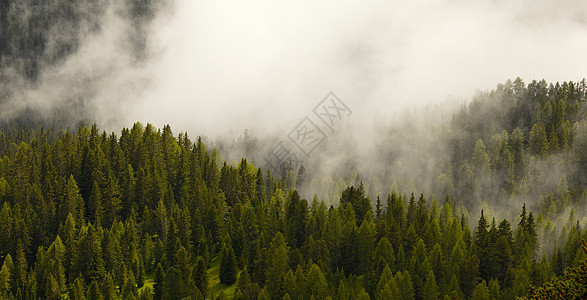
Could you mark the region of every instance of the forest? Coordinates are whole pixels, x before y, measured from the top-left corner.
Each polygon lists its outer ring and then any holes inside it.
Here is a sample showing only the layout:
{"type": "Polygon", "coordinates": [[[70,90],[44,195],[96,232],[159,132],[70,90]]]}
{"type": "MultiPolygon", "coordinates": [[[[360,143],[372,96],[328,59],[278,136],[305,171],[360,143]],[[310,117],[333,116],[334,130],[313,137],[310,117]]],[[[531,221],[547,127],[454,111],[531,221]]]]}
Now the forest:
{"type": "Polygon", "coordinates": [[[58,80],[59,70],[67,69],[68,58],[83,50],[88,38],[108,29],[106,19],[116,15],[121,37],[119,53],[130,66],[140,66],[150,59],[150,26],[156,15],[164,15],[174,1],[144,0],[111,1],[107,0],[0,0],[0,299],[490,299],[587,299],[587,80],[560,82],[508,80],[492,89],[480,91],[454,109],[447,109],[442,118],[437,110],[420,110],[404,113],[405,121],[398,121],[376,133],[363,134],[374,140],[366,155],[357,154],[365,144],[335,134],[299,167],[284,163],[279,171],[270,168],[261,160],[277,137],[258,136],[245,129],[241,137],[212,139],[197,131],[174,133],[170,125],[160,126],[140,122],[110,130],[92,114],[97,104],[89,100],[105,87],[97,83],[109,74],[90,70],[72,68],[71,80],[58,80]],[[28,98],[46,82],[65,84],[64,91],[46,97],[50,105],[43,106],[28,98]],[[320,159],[329,156],[340,158],[329,166],[320,159]]]}
{"type": "MultiPolygon", "coordinates": [[[[301,167],[280,177],[244,159],[227,163],[217,149],[209,149],[200,137],[192,141],[185,132],[174,135],[169,125],[159,129],[149,124],[136,123],[117,134],[98,130],[97,124],[70,129],[25,128],[7,123],[0,132],[0,297],[8,299],[183,299],[313,299],[512,299],[518,297],[549,299],[555,297],[580,299],[586,296],[587,230],[583,229],[585,194],[585,94],[573,96],[574,83],[552,85],[560,99],[553,109],[549,99],[540,98],[524,85],[519,111],[498,123],[504,131],[495,150],[487,152],[481,138],[487,135],[483,126],[468,130],[478,139],[471,153],[471,172],[489,172],[502,179],[503,191],[529,176],[522,165],[539,157],[552,157],[566,150],[568,159],[578,166],[568,181],[547,199],[550,205],[532,203],[534,211],[521,204],[510,219],[487,215],[479,205],[479,217],[471,220],[472,190],[447,191],[442,199],[399,190],[370,197],[363,182],[349,182],[336,201],[326,202],[315,194],[310,201],[296,191],[313,180],[301,167]],[[575,207],[558,228],[550,221],[564,206],[575,207]],[[547,249],[539,245],[555,240],[555,245],[547,249]],[[513,138],[506,138],[511,129],[513,138]]],[[[456,114],[453,122],[475,118],[475,106],[492,104],[491,94],[501,92],[502,86],[456,114]]]]}

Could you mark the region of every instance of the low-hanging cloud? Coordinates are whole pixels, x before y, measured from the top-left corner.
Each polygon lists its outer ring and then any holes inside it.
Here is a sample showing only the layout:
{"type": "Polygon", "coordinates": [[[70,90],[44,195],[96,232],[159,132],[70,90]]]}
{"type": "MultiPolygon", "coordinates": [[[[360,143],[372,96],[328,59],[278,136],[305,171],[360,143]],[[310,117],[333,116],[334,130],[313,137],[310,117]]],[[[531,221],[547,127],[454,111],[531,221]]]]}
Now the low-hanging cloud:
{"type": "Polygon", "coordinates": [[[458,0],[382,1],[281,1],[257,0],[244,2],[175,0],[166,5],[158,5],[154,20],[141,29],[146,36],[146,55],[138,64],[127,33],[134,25],[120,15],[121,5],[116,1],[103,1],[107,4],[100,31],[80,39],[80,48],[62,64],[44,70],[37,85],[19,90],[13,97],[13,111],[29,106],[45,109],[62,103],[63,99],[80,98],[92,111],[88,116],[104,127],[115,131],[136,121],[149,122],[159,125],[171,124],[174,129],[211,136],[250,129],[260,134],[280,134],[291,127],[331,90],[354,108],[353,125],[362,132],[373,128],[372,120],[380,124],[404,109],[441,102],[448,96],[464,100],[477,89],[489,89],[508,78],[539,79],[550,81],[578,80],[585,76],[587,37],[587,4],[580,0],[546,1],[462,1],[458,0]]]}
{"type": "Polygon", "coordinates": [[[173,17],[155,25],[152,46],[163,54],[151,62],[149,70],[152,83],[128,112],[126,122],[141,120],[162,124],[169,123],[180,129],[211,135],[247,128],[260,132],[288,129],[331,90],[354,108],[357,126],[366,126],[365,121],[391,118],[393,112],[441,101],[448,95],[464,98],[472,95],[475,89],[489,89],[508,78],[521,77],[528,80],[545,78],[548,82],[583,79],[587,58],[583,53],[587,46],[587,8],[584,2],[570,0],[554,3],[550,1],[394,1],[304,1],[280,2],[261,0],[236,3],[229,1],[201,1],[177,0],[173,17]]]}

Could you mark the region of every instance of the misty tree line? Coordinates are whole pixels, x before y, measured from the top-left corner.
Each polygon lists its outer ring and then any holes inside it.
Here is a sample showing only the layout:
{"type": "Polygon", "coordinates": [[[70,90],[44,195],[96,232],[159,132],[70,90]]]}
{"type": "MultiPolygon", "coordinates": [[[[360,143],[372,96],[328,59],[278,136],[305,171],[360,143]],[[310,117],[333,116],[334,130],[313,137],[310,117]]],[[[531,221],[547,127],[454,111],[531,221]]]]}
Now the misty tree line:
{"type": "Polygon", "coordinates": [[[463,196],[471,194],[476,184],[481,186],[484,182],[471,182],[466,180],[472,176],[491,179],[492,183],[499,187],[493,191],[504,195],[493,195],[499,201],[507,201],[514,193],[519,197],[523,194],[529,198],[537,200],[537,206],[542,211],[549,211],[551,215],[556,215],[562,207],[586,201],[587,165],[587,85],[585,80],[578,83],[568,82],[547,85],[545,81],[534,81],[526,86],[519,77],[513,82],[509,81],[492,91],[478,95],[470,105],[454,118],[455,127],[464,129],[465,133],[456,132],[452,140],[455,145],[452,159],[453,169],[457,175],[454,181],[455,194],[463,196]],[[556,165],[565,170],[555,178],[550,177],[544,172],[556,165]]]}
{"type": "MultiPolygon", "coordinates": [[[[16,126],[0,132],[0,297],[10,299],[65,298],[76,299],[161,299],[234,297],[240,299],[323,299],[434,299],[438,298],[503,299],[528,295],[531,288],[548,282],[569,267],[580,268],[586,264],[587,254],[580,247],[587,234],[573,215],[556,237],[558,243],[553,255],[540,254],[539,238],[551,238],[539,235],[540,218],[522,206],[515,220],[489,218],[482,211],[475,227],[470,229],[467,210],[449,195],[440,202],[420,196],[392,193],[370,200],[363,183],[343,189],[337,206],[329,206],[316,196],[309,202],[297,193],[296,174],[279,179],[243,159],[237,164],[227,164],[216,150],[209,150],[199,137],[194,143],[184,133],[174,136],[169,126],[159,129],[137,123],[131,128],[124,128],[119,136],[99,131],[97,127],[79,127],[77,131],[25,130],[16,126]]],[[[576,287],[579,282],[562,278],[552,286],[576,287]]]]}
{"type": "MultiPolygon", "coordinates": [[[[1,0],[0,5],[0,69],[5,76],[21,75],[29,81],[34,83],[43,69],[64,62],[67,57],[77,51],[83,38],[101,31],[106,11],[112,3],[106,0],[93,1],[89,0],[58,0],[54,1],[8,0],[1,0]],[[8,69],[12,69],[14,73],[9,73],[8,69]]],[[[132,52],[139,57],[144,49],[146,36],[142,30],[154,16],[159,0],[127,0],[118,3],[117,11],[124,19],[133,24],[133,30],[127,34],[134,47],[132,52]]]]}
{"type": "MultiPolygon", "coordinates": [[[[310,197],[315,193],[329,204],[336,203],[344,189],[363,180],[367,192],[372,200],[378,195],[384,195],[395,191],[422,192],[432,198],[442,199],[448,194],[471,211],[481,207],[487,210],[512,202],[524,203],[541,212],[544,217],[555,217],[570,207],[574,209],[576,214],[586,215],[585,206],[587,199],[587,81],[548,84],[544,80],[532,82],[526,85],[521,78],[498,85],[495,90],[478,92],[470,103],[465,104],[452,115],[449,121],[423,130],[434,130],[435,138],[418,138],[417,129],[390,126],[389,135],[379,138],[384,147],[381,152],[361,159],[376,161],[384,167],[364,175],[353,166],[362,164],[361,160],[350,162],[351,167],[325,177],[309,176],[304,184],[298,187],[310,197]],[[415,158],[405,154],[396,155],[395,149],[400,147],[414,149],[407,151],[424,156],[415,158]],[[392,133],[403,130],[414,131],[414,138],[403,135],[399,139],[392,133]],[[434,149],[435,146],[442,149],[437,151],[417,152],[422,148],[434,149]],[[412,169],[423,169],[417,173],[412,169]]],[[[214,145],[222,153],[234,158],[233,152],[258,161],[264,143],[246,131],[243,136],[231,143],[216,141],[214,145]]],[[[415,122],[422,122],[417,111],[412,117],[415,122]]],[[[309,171],[314,171],[311,165],[320,165],[320,161],[311,161],[309,171]]],[[[354,159],[350,153],[348,160],[354,159]]],[[[298,170],[290,170],[294,175],[298,170]]]]}
{"type": "MultiPolygon", "coordinates": [[[[457,111],[448,122],[426,129],[436,131],[436,138],[418,138],[418,133],[414,133],[414,138],[403,136],[399,140],[391,134],[382,138],[386,151],[363,159],[378,162],[384,169],[364,175],[352,167],[326,176],[305,176],[304,182],[296,187],[309,198],[315,193],[328,204],[336,204],[343,190],[364,181],[366,192],[372,201],[378,196],[400,191],[422,193],[429,198],[443,199],[448,194],[478,218],[482,208],[488,215],[515,218],[515,210],[508,210],[514,202],[516,207],[526,203],[531,209],[536,211],[541,234],[553,236],[559,231],[569,215],[575,215],[582,219],[587,213],[587,81],[548,84],[544,81],[534,81],[527,85],[520,79],[500,84],[495,90],[478,93],[471,102],[457,111]],[[405,154],[394,160],[394,148],[403,147],[414,149],[415,158],[405,154]],[[433,150],[419,152],[422,147],[433,150]],[[434,153],[434,147],[444,149],[434,153]],[[385,139],[394,140],[386,143],[385,139]]],[[[226,144],[217,143],[221,152],[252,153],[259,147],[257,139],[245,135],[228,148],[226,144]]],[[[553,242],[542,247],[550,256],[555,246],[553,242]]],[[[298,170],[291,170],[287,178],[293,179],[298,170]]],[[[360,160],[349,165],[362,165],[360,160]]],[[[315,169],[307,168],[311,175],[315,169]]],[[[413,117],[418,123],[418,113],[413,117]]],[[[392,126],[390,132],[399,130],[392,126]]]]}
{"type": "MultiPolygon", "coordinates": [[[[118,24],[115,29],[120,35],[120,51],[126,54],[133,64],[141,65],[148,57],[148,31],[153,19],[169,2],[156,0],[126,0],[122,1],[100,0],[0,0],[0,128],[15,123],[24,128],[34,128],[38,126],[56,128],[75,127],[81,124],[88,124],[92,118],[92,87],[97,79],[105,74],[93,69],[90,76],[76,76],[80,90],[63,92],[58,102],[52,100],[52,106],[48,108],[33,108],[24,94],[34,91],[51,80],[46,80],[67,69],[67,65],[93,38],[100,37],[113,29],[111,24],[118,24]]],[[[92,52],[96,49],[86,49],[92,52]]]]}
{"type": "MultiPolygon", "coordinates": [[[[68,126],[77,126],[79,121],[88,121],[91,117],[91,92],[80,92],[64,93],[60,103],[42,111],[37,111],[38,108],[26,107],[27,100],[23,101],[23,91],[33,90],[44,83],[43,79],[52,76],[82,49],[84,42],[102,34],[105,27],[112,23],[113,14],[123,25],[118,28],[123,38],[124,50],[135,64],[143,63],[148,55],[148,28],[158,11],[167,2],[156,0],[129,0],[121,1],[99,0],[44,0],[40,1],[24,0],[0,0],[0,114],[0,128],[10,122],[18,122],[23,127],[33,128],[40,125],[61,128],[68,126]]],[[[103,75],[96,71],[84,79],[86,84],[92,84],[92,79],[103,75]]]]}

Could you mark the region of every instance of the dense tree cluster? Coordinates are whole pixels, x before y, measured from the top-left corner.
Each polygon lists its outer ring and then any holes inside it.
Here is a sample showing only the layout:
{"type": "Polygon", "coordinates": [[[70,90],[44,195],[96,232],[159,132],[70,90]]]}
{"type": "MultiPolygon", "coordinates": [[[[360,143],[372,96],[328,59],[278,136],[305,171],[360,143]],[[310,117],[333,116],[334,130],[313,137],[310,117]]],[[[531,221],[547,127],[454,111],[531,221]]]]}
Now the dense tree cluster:
{"type": "MultiPolygon", "coordinates": [[[[384,143],[377,160],[380,167],[363,180],[355,169],[337,178],[313,176],[312,167],[287,170],[279,177],[242,158],[258,154],[257,140],[248,130],[235,144],[228,163],[220,156],[231,150],[220,141],[212,151],[199,138],[192,142],[185,133],[174,136],[169,126],[159,129],[138,123],[117,135],[99,131],[96,126],[58,131],[70,116],[86,110],[84,95],[69,95],[62,107],[54,107],[47,120],[28,107],[9,119],[0,119],[0,298],[15,299],[118,299],[162,299],[234,297],[240,299],[369,299],[508,299],[519,296],[546,298],[585,295],[586,252],[581,249],[587,235],[580,223],[585,221],[587,196],[587,81],[548,84],[543,80],[526,84],[519,78],[478,94],[447,122],[434,128],[439,143],[447,147],[432,154],[418,150],[438,147],[432,138],[392,139],[394,131],[409,132],[414,128],[392,128],[385,139],[409,148],[415,159],[395,153],[397,146],[384,143]],[[500,220],[495,211],[509,203],[520,204],[500,220]],[[239,163],[230,163],[237,152],[239,163]]],[[[165,0],[58,0],[52,1],[0,0],[0,112],[11,109],[14,90],[38,86],[43,70],[57,68],[79,50],[84,38],[101,32],[104,19],[111,13],[124,20],[129,53],[139,63],[147,53],[147,26],[165,0]]]]}
{"type": "Polygon", "coordinates": [[[434,119],[439,113],[435,110],[432,114],[433,124],[428,124],[426,112],[419,111],[410,115],[407,122],[391,126],[377,142],[376,150],[360,160],[353,160],[353,153],[349,154],[349,167],[323,176],[309,176],[304,185],[297,185],[309,197],[315,193],[329,204],[336,204],[347,187],[364,182],[366,192],[372,200],[381,195],[400,191],[422,193],[429,198],[443,199],[447,194],[474,213],[476,219],[482,207],[489,214],[509,218],[515,217],[515,210],[500,212],[500,207],[509,207],[511,203],[525,203],[536,212],[534,216],[540,224],[540,230],[556,228],[561,231],[560,224],[565,222],[569,214],[586,216],[587,183],[587,81],[548,84],[543,80],[527,84],[518,78],[499,85],[494,90],[478,92],[469,103],[464,104],[444,121],[434,119]]]}
{"type": "MultiPolygon", "coordinates": [[[[531,295],[526,298],[533,299],[583,299],[587,298],[587,262],[584,262],[576,267],[567,269],[563,279],[556,278],[540,287],[532,290],[531,295]]],[[[587,254],[587,242],[583,241],[583,251],[587,254]]]]}
{"type": "Polygon", "coordinates": [[[488,219],[483,211],[473,231],[469,228],[468,211],[447,196],[440,206],[436,200],[393,193],[375,200],[374,209],[362,183],[344,189],[338,207],[330,206],[316,196],[308,203],[285,178],[278,179],[243,159],[237,165],[224,162],[216,150],[208,150],[200,137],[194,143],[184,133],[174,136],[169,125],[160,130],[137,123],[131,129],[123,129],[120,135],[101,133],[96,126],[79,128],[76,132],[66,131],[6,129],[0,132],[0,297],[22,299],[48,298],[93,299],[172,299],[226,296],[242,299],[272,298],[395,299],[477,298],[491,297],[502,299],[527,295],[531,287],[543,284],[569,267],[584,264],[586,255],[581,249],[581,240],[587,239],[587,232],[573,220],[557,238],[561,243],[553,255],[540,257],[537,220],[524,206],[515,221],[488,219]]]}
{"type": "Polygon", "coordinates": [[[527,85],[518,78],[497,86],[495,90],[478,94],[470,104],[454,117],[452,125],[455,131],[452,138],[452,163],[453,185],[446,188],[460,199],[472,194],[480,198],[493,199],[503,202],[521,197],[538,199],[538,207],[543,211],[555,216],[562,208],[584,201],[586,192],[587,148],[586,138],[587,112],[587,81],[548,84],[544,81],[534,81],[527,85]],[[544,169],[557,165],[565,169],[554,178],[544,175],[544,169]],[[491,185],[491,189],[483,188],[483,184],[491,185]],[[475,181],[470,178],[477,177],[483,179],[475,181]],[[482,191],[483,195],[479,195],[476,191],[482,191]],[[553,193],[552,185],[557,187],[553,193]]]}

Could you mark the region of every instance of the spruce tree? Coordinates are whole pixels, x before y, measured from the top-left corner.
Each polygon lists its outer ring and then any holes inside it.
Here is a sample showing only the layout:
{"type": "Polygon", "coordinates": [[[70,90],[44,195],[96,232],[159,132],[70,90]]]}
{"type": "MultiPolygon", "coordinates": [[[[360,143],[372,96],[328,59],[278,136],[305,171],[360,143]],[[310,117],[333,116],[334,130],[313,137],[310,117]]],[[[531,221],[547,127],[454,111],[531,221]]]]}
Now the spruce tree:
{"type": "Polygon", "coordinates": [[[117,299],[116,291],[116,287],[113,280],[111,275],[110,274],[105,277],[105,278],[102,283],[102,294],[104,298],[104,300],[113,300],[117,299]]]}
{"type": "Polygon", "coordinates": [[[424,288],[423,295],[422,299],[427,300],[433,300],[438,298],[439,297],[439,293],[438,286],[437,286],[434,274],[432,270],[431,269],[427,276],[424,284],[424,288]]]}
{"type": "Polygon", "coordinates": [[[195,265],[192,272],[192,279],[195,285],[203,296],[206,297],[208,292],[208,279],[205,260],[200,256],[199,256],[196,261],[195,265]]]}
{"type": "Polygon", "coordinates": [[[159,262],[156,268],[154,280],[154,295],[153,299],[155,300],[159,300],[164,299],[165,289],[164,281],[165,279],[165,273],[163,267],[159,262]]]}
{"type": "Polygon", "coordinates": [[[88,292],[88,300],[103,300],[104,298],[101,291],[97,281],[93,280],[90,285],[88,292]]]}
{"type": "Polygon", "coordinates": [[[229,243],[223,245],[221,254],[220,267],[220,272],[219,277],[221,283],[227,285],[231,285],[235,283],[237,278],[237,264],[235,254],[232,247],[229,243]]]}
{"type": "Polygon", "coordinates": [[[490,300],[491,298],[490,293],[489,295],[489,290],[485,281],[484,279],[483,281],[476,286],[471,295],[470,299],[473,300],[490,300]]]}

